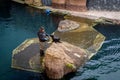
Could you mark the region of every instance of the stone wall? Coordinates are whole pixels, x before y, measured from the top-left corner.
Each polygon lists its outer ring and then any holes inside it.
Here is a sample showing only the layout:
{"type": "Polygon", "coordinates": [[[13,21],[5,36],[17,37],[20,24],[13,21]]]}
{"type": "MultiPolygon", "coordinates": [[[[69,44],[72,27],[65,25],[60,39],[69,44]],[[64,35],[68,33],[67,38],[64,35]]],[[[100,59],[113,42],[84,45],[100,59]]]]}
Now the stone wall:
{"type": "Polygon", "coordinates": [[[86,0],[67,0],[66,7],[66,9],[76,11],[86,11],[87,10],[86,5],[86,0]]]}
{"type": "Polygon", "coordinates": [[[56,8],[60,8],[74,11],[86,11],[87,10],[86,5],[86,0],[52,0],[52,7],[56,8]]]}
{"type": "Polygon", "coordinates": [[[61,9],[65,9],[65,6],[66,2],[65,4],[66,0],[52,0],[52,7],[61,9]]]}
{"type": "Polygon", "coordinates": [[[120,0],[87,0],[87,4],[88,10],[101,10],[114,11],[120,11],[120,0]]]}

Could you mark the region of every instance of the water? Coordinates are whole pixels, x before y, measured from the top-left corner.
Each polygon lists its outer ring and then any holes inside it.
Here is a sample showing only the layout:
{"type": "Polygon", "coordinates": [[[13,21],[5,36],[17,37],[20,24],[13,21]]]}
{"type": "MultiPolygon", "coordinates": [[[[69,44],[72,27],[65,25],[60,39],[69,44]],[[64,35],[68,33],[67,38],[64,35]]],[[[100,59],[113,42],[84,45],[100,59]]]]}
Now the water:
{"type": "Polygon", "coordinates": [[[57,29],[57,27],[58,23],[61,18],[58,17],[58,15],[52,15],[50,16],[41,12],[40,10],[33,8],[25,6],[20,4],[12,3],[12,6],[6,8],[6,5],[0,8],[6,10],[4,11],[0,11],[0,44],[0,80],[37,80],[41,79],[40,74],[24,71],[12,69],[11,67],[11,63],[12,51],[14,49],[19,45],[25,40],[29,38],[32,38],[37,37],[37,32],[40,26],[44,26],[47,33],[50,34],[57,29]]]}
{"type": "MultiPolygon", "coordinates": [[[[47,80],[45,75],[43,74],[34,73],[20,70],[13,69],[11,68],[11,64],[12,50],[18,46],[22,42],[26,39],[36,37],[36,33],[41,25],[45,26],[46,31],[50,34],[51,33],[56,30],[58,21],[59,23],[58,16],[49,16],[40,12],[39,10],[25,6],[18,4],[13,4],[13,2],[11,8],[6,8],[9,10],[8,13],[5,14],[4,11],[1,11],[0,14],[4,15],[5,16],[0,17],[0,80],[47,80]]],[[[64,77],[63,80],[114,80],[119,80],[120,78],[119,73],[120,75],[120,45],[120,26],[114,25],[101,25],[103,24],[96,26],[95,29],[96,29],[106,36],[106,39],[102,47],[94,57],[90,60],[81,68],[75,73],[70,74],[64,77]]]]}
{"type": "Polygon", "coordinates": [[[120,5],[119,7],[120,3],[120,0],[87,0],[87,6],[89,10],[103,10],[107,11],[105,10],[112,11],[120,11],[120,5]]]}
{"type": "Polygon", "coordinates": [[[78,73],[75,73],[73,78],[70,79],[73,80],[120,80],[120,75],[119,77],[120,71],[120,45],[119,47],[120,43],[120,25],[111,25],[105,24],[107,25],[101,24],[96,26],[95,25],[95,29],[96,29],[104,35],[106,36],[106,40],[104,41],[103,45],[96,55],[90,60],[86,63],[84,67],[79,69],[77,72],[78,73]]]}

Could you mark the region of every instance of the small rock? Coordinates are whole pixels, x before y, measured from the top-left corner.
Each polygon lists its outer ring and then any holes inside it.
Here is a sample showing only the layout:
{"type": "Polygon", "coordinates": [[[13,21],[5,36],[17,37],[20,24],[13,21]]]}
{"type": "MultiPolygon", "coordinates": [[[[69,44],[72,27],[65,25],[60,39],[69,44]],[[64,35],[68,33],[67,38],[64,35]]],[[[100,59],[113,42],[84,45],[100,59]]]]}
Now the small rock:
{"type": "Polygon", "coordinates": [[[58,31],[63,32],[72,30],[76,29],[80,26],[77,22],[70,20],[64,20],[60,21],[58,28],[58,31]]]}

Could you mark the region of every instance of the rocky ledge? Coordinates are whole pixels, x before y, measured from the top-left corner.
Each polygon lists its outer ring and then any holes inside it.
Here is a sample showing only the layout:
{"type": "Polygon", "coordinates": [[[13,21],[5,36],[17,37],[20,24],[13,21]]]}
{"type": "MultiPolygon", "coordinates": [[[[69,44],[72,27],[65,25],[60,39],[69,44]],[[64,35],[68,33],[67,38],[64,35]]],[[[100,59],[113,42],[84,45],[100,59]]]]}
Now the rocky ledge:
{"type": "Polygon", "coordinates": [[[88,55],[87,55],[85,50],[80,48],[80,47],[75,46],[70,44],[71,43],[66,42],[56,43],[50,43],[50,46],[46,49],[44,58],[43,60],[41,56],[40,58],[39,47],[39,42],[37,38],[32,38],[34,39],[28,39],[19,46],[13,51],[12,62],[12,68],[14,68],[30,71],[36,72],[40,72],[44,70],[45,70],[46,73],[48,77],[54,79],[58,79],[62,78],[65,74],[72,72],[74,72],[87,61],[88,57],[88,55]]]}
{"type": "Polygon", "coordinates": [[[80,48],[70,44],[66,42],[61,42],[63,43],[52,43],[52,44],[46,51],[46,53],[44,59],[44,63],[45,71],[48,77],[54,79],[59,79],[61,78],[66,74],[71,72],[75,72],[78,68],[84,64],[88,58],[88,54],[87,56],[86,51],[80,48]]]}
{"type": "Polygon", "coordinates": [[[61,42],[55,43],[51,41],[50,40],[49,45],[46,50],[45,53],[44,57],[42,57],[40,56],[39,41],[37,38],[29,39],[26,40],[19,46],[14,50],[13,49],[12,62],[12,68],[15,68],[30,71],[36,72],[40,72],[44,70],[49,78],[54,79],[59,79],[61,78],[68,73],[73,72],[75,72],[78,68],[83,66],[84,63],[94,55],[95,55],[97,51],[98,51],[102,44],[105,39],[105,37],[100,33],[93,28],[88,25],[89,24],[80,23],[79,19],[69,17],[68,20],[69,18],[70,24],[69,26],[68,24],[69,22],[65,22],[62,26],[66,26],[68,28],[60,28],[61,26],[59,26],[57,31],[53,32],[55,36],[59,36],[61,38],[61,42]],[[61,30],[62,31],[59,31],[59,27],[61,30]],[[74,20],[78,20],[79,21],[77,21],[74,20]],[[80,26],[80,27],[78,26],[79,24],[80,26]],[[74,23],[76,24],[73,24],[74,23]]]}
{"type": "Polygon", "coordinates": [[[74,30],[80,27],[80,26],[77,22],[70,20],[66,20],[68,19],[60,21],[59,25],[58,26],[58,31],[62,32],[71,31],[69,30],[74,30]]]}
{"type": "Polygon", "coordinates": [[[14,68],[24,70],[36,72],[40,72],[41,74],[41,70],[45,70],[46,73],[49,78],[54,79],[59,79],[61,78],[68,73],[73,72],[75,72],[78,68],[83,66],[83,65],[90,57],[94,55],[94,54],[89,52],[88,50],[80,48],[81,47],[76,46],[64,41],[61,41],[61,43],[53,43],[55,42],[50,43],[48,48],[47,48],[45,52],[45,55],[42,60],[42,57],[40,57],[39,48],[39,42],[37,38],[32,38],[34,39],[28,39],[24,41],[26,42],[24,42],[13,51],[12,60],[12,68],[14,68]]]}

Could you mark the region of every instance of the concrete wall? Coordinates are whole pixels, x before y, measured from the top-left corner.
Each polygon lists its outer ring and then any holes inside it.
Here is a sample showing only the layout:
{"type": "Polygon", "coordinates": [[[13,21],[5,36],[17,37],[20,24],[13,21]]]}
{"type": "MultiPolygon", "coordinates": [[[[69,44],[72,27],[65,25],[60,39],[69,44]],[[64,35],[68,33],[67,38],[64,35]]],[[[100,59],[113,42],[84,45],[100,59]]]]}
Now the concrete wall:
{"type": "Polygon", "coordinates": [[[120,11],[120,0],[87,0],[87,6],[88,10],[101,10],[114,11],[120,11]]]}

